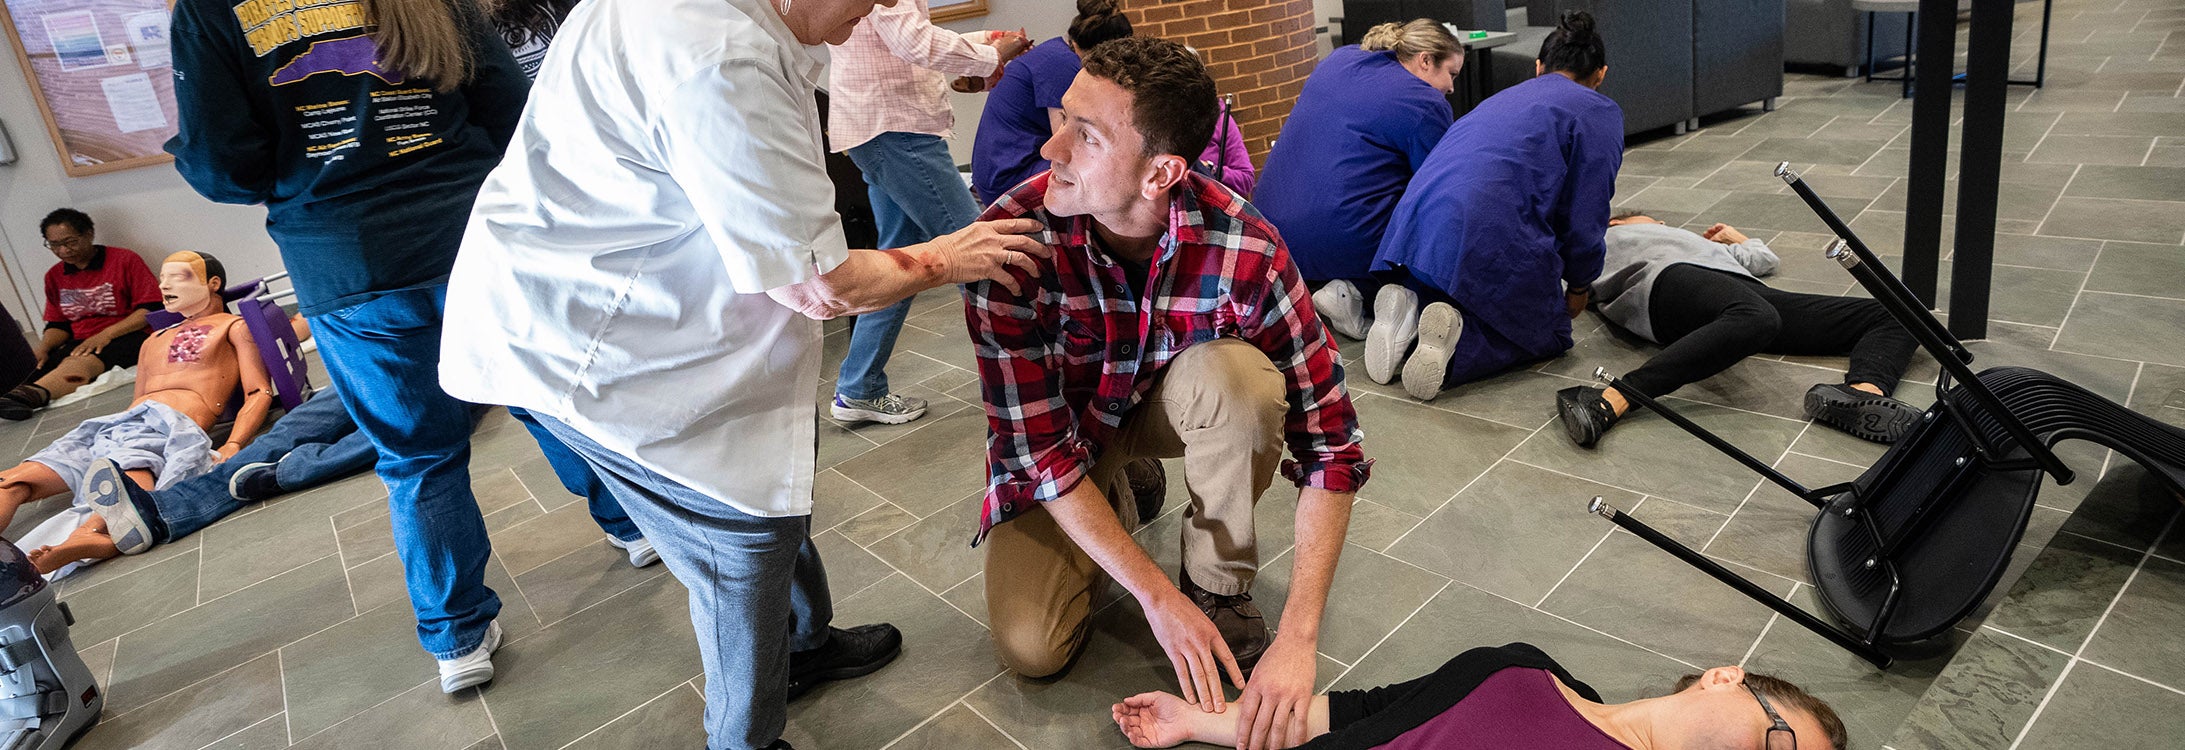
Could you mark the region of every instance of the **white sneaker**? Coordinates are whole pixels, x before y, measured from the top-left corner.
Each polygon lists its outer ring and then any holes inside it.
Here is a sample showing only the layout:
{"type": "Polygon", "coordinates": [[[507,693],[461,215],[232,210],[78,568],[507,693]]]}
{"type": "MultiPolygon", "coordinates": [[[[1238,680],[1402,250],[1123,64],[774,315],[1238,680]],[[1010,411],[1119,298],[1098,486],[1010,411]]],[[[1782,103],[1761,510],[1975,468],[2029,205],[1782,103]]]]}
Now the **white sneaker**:
{"type": "Polygon", "coordinates": [[[1367,322],[1362,294],[1352,282],[1345,280],[1333,280],[1311,295],[1312,303],[1320,318],[1335,332],[1349,339],[1357,340],[1366,338],[1367,322]]]}
{"type": "Polygon", "coordinates": [[[1418,332],[1419,310],[1417,294],[1401,285],[1387,284],[1377,293],[1374,305],[1375,316],[1365,338],[1366,346],[1365,362],[1367,374],[1377,383],[1386,384],[1393,381],[1402,362],[1418,332]]]}
{"type": "Polygon", "coordinates": [[[926,413],[928,405],[924,399],[892,393],[877,399],[851,399],[837,394],[830,405],[831,415],[837,420],[850,423],[867,422],[877,422],[885,424],[901,424],[918,419],[926,413]]]}
{"type": "Polygon", "coordinates": [[[497,621],[490,622],[484,637],[476,648],[464,655],[449,659],[438,660],[438,666],[443,693],[454,693],[463,689],[483,684],[493,679],[495,671],[490,655],[501,644],[503,632],[497,621]]]}
{"type": "Polygon", "coordinates": [[[1441,391],[1456,342],[1461,335],[1463,324],[1461,315],[1454,307],[1445,303],[1437,302],[1427,306],[1421,316],[1418,326],[1418,341],[1416,349],[1403,366],[1402,377],[1405,390],[1413,397],[1426,402],[1435,398],[1441,391]]]}
{"type": "Polygon", "coordinates": [[[627,551],[630,564],[637,568],[643,568],[658,562],[660,557],[657,552],[647,539],[643,537],[627,542],[612,536],[607,536],[607,542],[610,546],[627,551]]]}

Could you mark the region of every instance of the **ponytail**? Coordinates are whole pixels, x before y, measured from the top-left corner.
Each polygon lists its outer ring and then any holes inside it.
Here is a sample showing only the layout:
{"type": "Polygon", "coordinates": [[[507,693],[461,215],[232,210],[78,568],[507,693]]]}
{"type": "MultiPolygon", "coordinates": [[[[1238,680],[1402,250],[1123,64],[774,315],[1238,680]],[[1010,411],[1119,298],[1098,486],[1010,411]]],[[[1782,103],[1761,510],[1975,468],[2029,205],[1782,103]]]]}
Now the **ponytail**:
{"type": "Polygon", "coordinates": [[[388,71],[429,84],[436,91],[446,93],[470,81],[475,68],[471,31],[479,21],[477,9],[470,0],[360,0],[376,47],[380,65],[388,71]]]}

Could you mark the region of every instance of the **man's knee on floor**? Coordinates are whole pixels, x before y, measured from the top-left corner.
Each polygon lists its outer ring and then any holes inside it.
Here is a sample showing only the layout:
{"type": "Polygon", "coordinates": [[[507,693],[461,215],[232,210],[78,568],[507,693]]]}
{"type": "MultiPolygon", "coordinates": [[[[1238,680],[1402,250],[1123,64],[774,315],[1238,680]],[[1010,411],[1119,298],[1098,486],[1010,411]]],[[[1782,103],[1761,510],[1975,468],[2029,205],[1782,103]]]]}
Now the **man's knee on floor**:
{"type": "Polygon", "coordinates": [[[1081,644],[1065,639],[1058,639],[1038,627],[1020,626],[1012,627],[998,621],[992,635],[999,657],[1006,667],[1020,676],[1031,678],[1042,678],[1060,673],[1068,666],[1081,644]]]}

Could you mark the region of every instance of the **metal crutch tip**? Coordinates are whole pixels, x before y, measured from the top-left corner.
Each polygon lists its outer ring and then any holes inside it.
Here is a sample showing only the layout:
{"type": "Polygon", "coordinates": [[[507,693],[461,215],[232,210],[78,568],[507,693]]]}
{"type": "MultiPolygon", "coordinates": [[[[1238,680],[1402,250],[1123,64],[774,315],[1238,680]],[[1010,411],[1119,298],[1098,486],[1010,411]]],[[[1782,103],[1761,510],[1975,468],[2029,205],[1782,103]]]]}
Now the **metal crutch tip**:
{"type": "Polygon", "coordinates": [[[1839,238],[1830,243],[1824,250],[1824,257],[1836,261],[1847,269],[1860,263],[1857,255],[1851,251],[1847,241],[1839,238]]]}
{"type": "Polygon", "coordinates": [[[1778,164],[1774,171],[1775,176],[1781,178],[1788,179],[1796,176],[1791,167],[1791,162],[1787,161],[1783,161],[1778,164]]]}
{"type": "Polygon", "coordinates": [[[1597,366],[1593,373],[1593,378],[1597,381],[1607,383],[1611,378],[1610,374],[1606,371],[1605,366],[1597,366]]]}
{"type": "Polygon", "coordinates": [[[1588,512],[1592,514],[1599,515],[1605,518],[1610,518],[1615,511],[1607,505],[1603,496],[1594,496],[1588,504],[1588,512]]]}

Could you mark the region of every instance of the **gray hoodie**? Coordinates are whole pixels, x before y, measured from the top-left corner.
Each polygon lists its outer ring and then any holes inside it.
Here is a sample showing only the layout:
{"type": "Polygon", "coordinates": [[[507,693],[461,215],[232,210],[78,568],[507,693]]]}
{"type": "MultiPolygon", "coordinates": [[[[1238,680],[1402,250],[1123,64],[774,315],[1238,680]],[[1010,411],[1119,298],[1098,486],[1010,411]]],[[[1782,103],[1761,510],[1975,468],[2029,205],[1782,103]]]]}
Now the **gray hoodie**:
{"type": "Polygon", "coordinates": [[[1648,341],[1657,341],[1652,331],[1649,306],[1651,289],[1661,272],[1676,264],[1690,264],[1744,276],[1765,276],[1777,269],[1778,257],[1758,238],[1734,245],[1714,242],[1688,230],[1660,224],[1628,223],[1607,228],[1604,270],[1594,284],[1594,298],[1604,316],[1648,341]]]}

